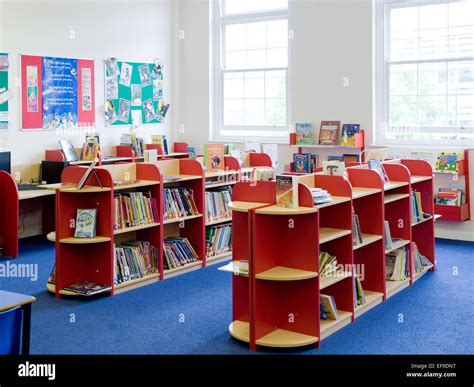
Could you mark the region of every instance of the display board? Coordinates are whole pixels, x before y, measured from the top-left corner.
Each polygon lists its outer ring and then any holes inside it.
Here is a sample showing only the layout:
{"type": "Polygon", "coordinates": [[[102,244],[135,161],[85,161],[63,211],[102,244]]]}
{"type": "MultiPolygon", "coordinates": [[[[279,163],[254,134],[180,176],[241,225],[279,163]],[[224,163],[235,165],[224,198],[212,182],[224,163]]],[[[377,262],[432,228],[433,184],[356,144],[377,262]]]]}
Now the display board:
{"type": "Polygon", "coordinates": [[[105,84],[105,116],[106,126],[153,124],[161,123],[166,113],[167,107],[163,100],[163,66],[158,60],[154,63],[115,61],[107,60],[105,68],[106,81],[105,84]]]}
{"type": "MultiPolygon", "coordinates": [[[[8,57],[8,53],[0,53],[0,94],[5,93],[8,89],[8,57]]],[[[8,114],[9,104],[8,99],[4,101],[0,101],[0,130],[4,130],[8,129],[8,114]]]]}
{"type": "Polygon", "coordinates": [[[95,89],[94,60],[88,60],[51,57],[31,56],[21,55],[21,124],[22,129],[70,129],[78,127],[95,127],[95,89]]]}

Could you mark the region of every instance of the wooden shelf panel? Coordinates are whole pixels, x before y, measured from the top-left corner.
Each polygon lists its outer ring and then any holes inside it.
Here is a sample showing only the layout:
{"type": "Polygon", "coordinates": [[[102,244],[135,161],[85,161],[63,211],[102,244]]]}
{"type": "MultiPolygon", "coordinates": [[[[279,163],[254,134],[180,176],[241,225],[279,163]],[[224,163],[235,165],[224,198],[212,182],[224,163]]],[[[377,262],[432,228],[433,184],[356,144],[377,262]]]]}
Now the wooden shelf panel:
{"type": "Polygon", "coordinates": [[[261,338],[256,340],[256,344],[262,346],[280,348],[288,348],[304,346],[310,345],[315,343],[319,341],[318,337],[308,335],[282,329],[277,329],[272,332],[266,335],[261,338]]]}
{"type": "Polygon", "coordinates": [[[409,196],[409,194],[405,193],[396,193],[392,194],[385,194],[384,201],[385,204],[397,201],[403,199],[408,198],[409,196]]]}
{"type": "Polygon", "coordinates": [[[208,189],[222,187],[227,186],[234,185],[238,182],[224,182],[220,183],[214,184],[209,184],[205,185],[205,188],[208,189]]]}
{"type": "Polygon", "coordinates": [[[368,196],[382,192],[382,190],[381,189],[371,188],[357,187],[353,187],[352,190],[352,198],[355,199],[368,196]]]}
{"type": "Polygon", "coordinates": [[[317,212],[317,209],[312,207],[305,207],[289,208],[279,207],[275,205],[270,206],[258,209],[254,212],[257,214],[268,215],[296,215],[309,214],[317,212]]]}
{"type": "Polygon", "coordinates": [[[400,248],[409,244],[411,242],[408,240],[402,240],[404,239],[397,241],[392,243],[392,248],[388,249],[385,249],[385,254],[387,254],[400,248]]]}
{"type": "Polygon", "coordinates": [[[164,278],[169,278],[182,274],[192,271],[196,270],[202,267],[202,261],[196,261],[198,262],[193,262],[177,268],[168,270],[164,270],[164,278]]]}
{"type": "Polygon", "coordinates": [[[350,230],[331,228],[325,227],[321,227],[319,231],[320,236],[320,240],[319,243],[322,244],[348,235],[352,234],[352,231],[350,230]]]}
{"type": "Polygon", "coordinates": [[[117,191],[130,189],[144,187],[150,186],[157,185],[161,184],[160,181],[136,181],[138,182],[131,183],[127,183],[118,185],[114,185],[114,190],[117,191]]]}
{"type": "Polygon", "coordinates": [[[356,250],[373,243],[375,242],[383,239],[383,237],[382,235],[378,235],[366,234],[363,233],[362,235],[363,239],[363,243],[353,246],[353,250],[356,250]]]}
{"type": "Polygon", "coordinates": [[[114,233],[115,235],[127,233],[137,231],[144,229],[146,229],[156,227],[160,225],[160,223],[152,223],[143,225],[138,226],[128,227],[122,229],[118,229],[114,230],[114,233]]]}
{"type": "MultiPolygon", "coordinates": [[[[65,290],[60,290],[59,293],[60,295],[73,296],[80,297],[83,295],[65,290]]],[[[55,293],[55,284],[47,283],[47,290],[50,292],[55,293]]]]}
{"type": "Polygon", "coordinates": [[[304,280],[314,278],[318,276],[317,272],[302,270],[286,267],[281,266],[277,266],[270,269],[260,273],[256,274],[255,278],[260,280],[277,281],[293,281],[304,280]]]}
{"type": "Polygon", "coordinates": [[[384,188],[385,192],[386,191],[406,186],[410,183],[406,182],[391,181],[391,182],[387,184],[384,188]]]}
{"type": "Polygon", "coordinates": [[[244,272],[240,272],[238,266],[235,266],[234,263],[239,261],[233,261],[231,262],[230,262],[226,265],[218,268],[219,271],[228,272],[241,276],[248,277],[248,273],[244,272]]]}
{"type": "Polygon", "coordinates": [[[387,299],[392,296],[404,289],[410,285],[410,280],[408,277],[408,279],[401,281],[393,281],[387,280],[386,283],[386,297],[387,299]]]}
{"type": "Polygon", "coordinates": [[[225,253],[211,257],[206,257],[206,263],[208,266],[211,265],[218,264],[228,260],[232,259],[232,251],[230,251],[225,253]]]}
{"type": "Polygon", "coordinates": [[[420,224],[424,223],[433,219],[433,218],[431,215],[429,218],[425,218],[422,220],[421,221],[412,223],[412,227],[413,227],[420,224]]]}
{"type": "Polygon", "coordinates": [[[267,205],[269,205],[268,203],[248,202],[237,201],[233,201],[228,204],[229,208],[233,210],[233,211],[242,212],[248,212],[249,209],[251,209],[267,205]]]}
{"type": "Polygon", "coordinates": [[[95,193],[110,192],[111,188],[106,187],[100,188],[102,187],[88,186],[84,186],[83,188],[79,189],[75,187],[71,188],[59,188],[58,191],[64,193],[73,193],[77,194],[86,193],[95,193]]]}
{"type": "Polygon", "coordinates": [[[194,219],[202,217],[202,214],[197,214],[199,215],[194,215],[183,217],[177,218],[167,219],[163,221],[163,224],[170,224],[188,220],[194,219]]]}
{"type": "Polygon", "coordinates": [[[183,181],[187,181],[194,180],[202,179],[202,176],[198,175],[178,175],[174,176],[168,176],[169,177],[177,178],[178,179],[168,180],[166,179],[167,177],[166,175],[163,179],[163,184],[167,184],[178,183],[183,181]]]}
{"type": "Polygon", "coordinates": [[[154,273],[141,278],[130,280],[117,285],[115,285],[114,289],[116,294],[130,290],[135,289],[142,286],[148,285],[152,283],[160,281],[159,280],[160,274],[158,273],[154,273]]]}
{"type": "Polygon", "coordinates": [[[366,297],[366,303],[363,305],[359,306],[355,308],[355,317],[357,318],[379,304],[382,303],[383,299],[383,293],[379,292],[375,292],[363,289],[366,297]]]}
{"type": "Polygon", "coordinates": [[[232,175],[239,174],[239,171],[235,170],[223,170],[221,171],[205,172],[205,177],[206,179],[210,178],[214,178],[224,176],[228,176],[232,175]]]}
{"type": "Polygon", "coordinates": [[[238,320],[234,320],[229,326],[229,332],[231,336],[237,339],[245,342],[249,342],[249,323],[247,322],[242,321],[238,320]]]}
{"type": "Polygon", "coordinates": [[[431,176],[412,176],[411,179],[411,184],[414,184],[425,181],[432,180],[433,177],[431,176]]]}
{"type": "Polygon", "coordinates": [[[19,200],[25,200],[32,199],[40,197],[55,195],[55,191],[47,189],[42,189],[44,190],[30,190],[18,191],[19,200]]]}
{"type": "Polygon", "coordinates": [[[72,237],[60,239],[59,242],[65,244],[91,244],[109,242],[111,241],[111,237],[97,236],[93,238],[80,238],[72,237]]]}
{"type": "Polygon", "coordinates": [[[326,338],[344,327],[348,325],[352,322],[352,312],[343,311],[338,309],[339,316],[339,320],[329,320],[331,319],[324,320],[320,319],[320,336],[322,340],[326,338]]]}
{"type": "Polygon", "coordinates": [[[430,266],[424,266],[422,271],[418,273],[414,273],[413,277],[413,281],[411,282],[414,282],[421,278],[424,275],[433,268],[433,267],[432,263],[430,266]]]}
{"type": "Polygon", "coordinates": [[[333,285],[347,278],[352,278],[352,272],[339,271],[331,275],[325,276],[321,276],[320,279],[320,288],[321,290],[328,287],[333,285]]]}
{"type": "Polygon", "coordinates": [[[230,217],[228,218],[220,219],[206,222],[206,226],[218,225],[219,224],[230,222],[232,221],[232,218],[230,217]]]}
{"type": "Polygon", "coordinates": [[[350,197],[346,197],[332,196],[331,201],[332,202],[316,205],[315,204],[315,208],[321,209],[322,208],[328,207],[343,203],[348,202],[352,199],[350,197]]]}

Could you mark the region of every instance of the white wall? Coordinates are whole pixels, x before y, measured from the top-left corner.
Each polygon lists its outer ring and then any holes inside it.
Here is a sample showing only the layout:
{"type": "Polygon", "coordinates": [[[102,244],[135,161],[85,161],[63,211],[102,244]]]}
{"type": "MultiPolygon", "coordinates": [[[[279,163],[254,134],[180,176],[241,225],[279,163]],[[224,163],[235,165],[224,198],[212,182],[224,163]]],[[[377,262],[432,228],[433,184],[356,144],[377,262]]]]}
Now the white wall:
{"type": "MultiPolygon", "coordinates": [[[[19,73],[19,53],[23,54],[92,59],[96,60],[95,76],[96,98],[96,126],[101,136],[101,142],[106,149],[118,144],[121,132],[129,131],[128,127],[105,127],[103,115],[104,97],[104,58],[113,57],[130,61],[152,61],[157,56],[165,62],[164,85],[165,100],[170,103],[171,107],[164,124],[146,125],[138,132],[148,140],[150,134],[162,133],[171,136],[171,126],[174,104],[171,87],[172,70],[171,55],[171,0],[135,0],[121,1],[103,0],[99,1],[77,0],[36,1],[4,0],[0,3],[0,51],[10,52],[10,83],[14,85],[19,73]],[[71,39],[71,30],[76,36],[71,39]]],[[[10,105],[10,129],[8,133],[0,134],[1,138],[8,143],[12,153],[12,164],[17,165],[37,163],[44,158],[44,150],[59,148],[58,138],[70,138],[76,146],[81,146],[84,140],[83,133],[70,136],[58,135],[53,131],[20,132],[20,88],[13,85],[16,98],[10,105]]]]}

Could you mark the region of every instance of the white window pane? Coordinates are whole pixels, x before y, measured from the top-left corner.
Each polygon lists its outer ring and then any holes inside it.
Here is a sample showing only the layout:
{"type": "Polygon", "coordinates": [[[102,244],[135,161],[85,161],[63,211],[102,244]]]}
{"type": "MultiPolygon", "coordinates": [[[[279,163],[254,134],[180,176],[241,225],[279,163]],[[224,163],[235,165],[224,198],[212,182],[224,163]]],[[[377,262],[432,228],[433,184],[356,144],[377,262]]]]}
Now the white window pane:
{"type": "Polygon", "coordinates": [[[448,8],[447,4],[439,4],[433,5],[422,6],[419,8],[420,30],[420,35],[423,36],[442,35],[446,35],[447,33],[446,29],[448,24],[448,8]]]}
{"type": "Polygon", "coordinates": [[[449,4],[449,53],[451,58],[474,56],[474,1],[466,1],[464,2],[456,2],[449,4]]]}
{"type": "Polygon", "coordinates": [[[267,36],[267,47],[270,48],[276,48],[287,47],[288,45],[288,31],[286,30],[282,30],[284,31],[279,31],[269,32],[267,36]]]}
{"type": "Polygon", "coordinates": [[[266,50],[264,49],[262,50],[249,50],[245,53],[247,53],[247,67],[252,68],[262,68],[266,67],[266,50]]]}
{"type": "Polygon", "coordinates": [[[268,49],[267,52],[267,66],[270,67],[286,67],[288,62],[288,53],[287,48],[277,48],[275,49],[268,49]]]}
{"type": "Polygon", "coordinates": [[[447,120],[447,101],[446,96],[420,96],[418,103],[418,119],[420,127],[424,127],[428,126],[439,127],[446,126],[447,120]]]}
{"type": "Polygon", "coordinates": [[[427,63],[423,64],[418,64],[418,93],[421,95],[437,95],[446,94],[447,84],[446,63],[427,63]]]}
{"type": "Polygon", "coordinates": [[[251,12],[264,11],[269,9],[270,5],[268,0],[249,0],[251,1],[246,1],[246,10],[247,12],[251,12]]]}
{"type": "Polygon", "coordinates": [[[474,61],[468,61],[464,62],[452,62],[448,63],[448,94],[474,94],[474,61]]]}
{"type": "Polygon", "coordinates": [[[286,121],[286,99],[265,99],[265,121],[267,125],[285,125],[286,121]]]}
{"type": "Polygon", "coordinates": [[[447,35],[440,36],[424,37],[420,37],[419,46],[419,59],[438,59],[447,57],[448,51],[448,39],[447,35]]]}
{"type": "Polygon", "coordinates": [[[249,72],[245,74],[245,99],[252,98],[264,98],[265,94],[264,72],[249,72]]]}
{"type": "Polygon", "coordinates": [[[286,73],[283,71],[267,71],[265,74],[265,98],[282,99],[286,98],[286,73]]]}
{"type": "Polygon", "coordinates": [[[232,99],[244,98],[244,77],[243,73],[226,73],[224,76],[224,98],[227,99],[231,98],[232,99]]]}
{"type": "Polygon", "coordinates": [[[417,96],[392,96],[390,99],[390,122],[391,126],[402,127],[417,127],[417,96]]]}
{"type": "Polygon", "coordinates": [[[228,69],[236,69],[245,68],[246,64],[246,51],[229,51],[227,52],[226,53],[226,59],[225,68],[228,69]]]}
{"type": "Polygon", "coordinates": [[[418,39],[418,7],[403,7],[405,8],[392,9],[390,15],[391,35],[393,39],[418,39]]]}
{"type": "Polygon", "coordinates": [[[474,94],[469,95],[464,95],[448,96],[448,114],[451,126],[455,126],[474,127],[474,94]]]}
{"type": "Polygon", "coordinates": [[[236,24],[232,25],[225,26],[225,38],[226,36],[225,45],[227,51],[233,51],[244,50],[246,47],[245,33],[246,27],[245,29],[245,24],[236,24]]]}
{"type": "Polygon", "coordinates": [[[235,100],[231,99],[229,100],[224,100],[224,125],[240,125],[244,124],[244,114],[245,104],[243,99],[235,100]]]}
{"type": "Polygon", "coordinates": [[[246,2],[242,0],[225,0],[225,13],[228,14],[241,13],[246,11],[246,2]]]}
{"type": "Polygon", "coordinates": [[[391,65],[390,68],[390,95],[417,95],[417,65],[391,65]]]}
{"type": "Polygon", "coordinates": [[[288,7],[288,0],[223,0],[225,3],[225,14],[229,15],[231,14],[253,12],[260,12],[272,10],[287,9],[288,7]]]}
{"type": "Polygon", "coordinates": [[[246,24],[246,36],[247,42],[246,49],[261,49],[266,47],[266,22],[259,22],[257,23],[252,23],[246,24]]]}
{"type": "Polygon", "coordinates": [[[246,99],[245,102],[245,125],[265,125],[265,116],[264,99],[246,99]]]}
{"type": "Polygon", "coordinates": [[[391,52],[390,57],[392,61],[397,60],[407,60],[412,59],[418,56],[419,39],[392,39],[391,44],[391,52]]]}

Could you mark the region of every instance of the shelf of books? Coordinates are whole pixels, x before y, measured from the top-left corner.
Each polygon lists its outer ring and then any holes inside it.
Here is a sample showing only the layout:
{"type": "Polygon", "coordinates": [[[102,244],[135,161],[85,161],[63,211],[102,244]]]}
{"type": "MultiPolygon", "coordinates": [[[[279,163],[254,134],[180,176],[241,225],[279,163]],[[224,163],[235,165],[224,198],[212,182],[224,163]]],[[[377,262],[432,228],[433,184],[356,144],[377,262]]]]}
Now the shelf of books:
{"type": "Polygon", "coordinates": [[[10,174],[4,171],[0,171],[0,185],[1,189],[0,212],[4,218],[0,224],[0,256],[15,258],[18,256],[18,234],[19,212],[19,196],[16,183],[10,174]]]}
{"type": "Polygon", "coordinates": [[[205,187],[203,166],[197,160],[187,159],[164,159],[151,164],[158,166],[162,173],[163,208],[163,233],[164,237],[163,272],[163,277],[168,278],[201,268],[205,265],[206,252],[205,235],[205,206],[204,199],[205,187]]]}

